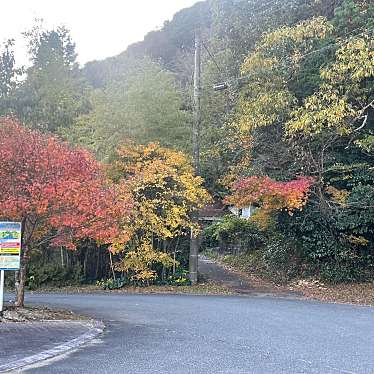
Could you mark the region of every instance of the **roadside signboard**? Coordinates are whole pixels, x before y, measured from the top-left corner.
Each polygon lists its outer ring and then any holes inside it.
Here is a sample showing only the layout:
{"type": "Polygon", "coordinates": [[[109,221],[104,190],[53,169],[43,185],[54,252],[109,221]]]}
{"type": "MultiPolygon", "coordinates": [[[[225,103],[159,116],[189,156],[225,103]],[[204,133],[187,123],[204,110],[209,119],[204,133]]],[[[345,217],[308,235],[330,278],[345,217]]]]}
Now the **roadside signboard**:
{"type": "Polygon", "coordinates": [[[21,238],[21,223],[17,222],[0,222],[0,270],[18,270],[20,266],[21,238]]]}

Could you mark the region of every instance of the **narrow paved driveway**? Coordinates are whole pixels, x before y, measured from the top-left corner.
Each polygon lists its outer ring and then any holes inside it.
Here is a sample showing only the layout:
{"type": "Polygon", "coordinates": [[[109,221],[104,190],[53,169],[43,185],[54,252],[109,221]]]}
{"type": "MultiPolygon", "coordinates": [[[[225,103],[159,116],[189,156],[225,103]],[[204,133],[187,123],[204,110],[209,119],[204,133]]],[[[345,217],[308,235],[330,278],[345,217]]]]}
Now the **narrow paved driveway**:
{"type": "Polygon", "coordinates": [[[75,295],[34,295],[27,298],[29,302],[48,304],[58,307],[66,307],[102,320],[107,324],[107,330],[97,343],[90,345],[46,366],[27,370],[28,373],[123,373],[135,374],[158,373],[167,374],[230,373],[235,374],[270,373],[374,373],[374,309],[366,307],[326,304],[274,298],[213,296],[133,295],[107,294],[75,295]]]}
{"type": "Polygon", "coordinates": [[[260,285],[258,284],[258,280],[254,281],[255,280],[250,281],[249,278],[245,278],[236,272],[230,270],[218,263],[201,255],[199,257],[199,274],[215,282],[219,283],[236,292],[241,294],[245,294],[254,296],[258,295],[263,296],[269,296],[298,297],[302,296],[302,294],[298,292],[294,292],[280,287],[276,287],[269,282],[266,283],[262,281],[260,285]]]}

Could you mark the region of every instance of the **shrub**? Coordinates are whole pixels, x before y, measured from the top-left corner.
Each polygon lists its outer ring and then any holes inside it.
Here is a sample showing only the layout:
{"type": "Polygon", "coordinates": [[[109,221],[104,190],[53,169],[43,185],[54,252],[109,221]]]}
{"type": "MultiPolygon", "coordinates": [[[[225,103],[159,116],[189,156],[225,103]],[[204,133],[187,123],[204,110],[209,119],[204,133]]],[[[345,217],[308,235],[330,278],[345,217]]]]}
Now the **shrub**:
{"type": "MultiPolygon", "coordinates": [[[[110,289],[108,290],[120,289],[126,286],[139,286],[137,287],[148,286],[150,283],[150,281],[143,281],[134,279],[133,277],[125,275],[115,279],[111,278],[106,280],[102,279],[101,281],[97,281],[96,285],[104,289],[105,290],[110,289]]],[[[177,272],[174,276],[169,276],[164,280],[155,280],[153,283],[157,285],[164,285],[183,286],[192,284],[188,278],[188,271],[177,272]]]]}
{"type": "Polygon", "coordinates": [[[303,268],[301,256],[297,248],[297,244],[292,241],[293,240],[276,233],[275,232],[264,248],[262,258],[267,273],[275,280],[282,283],[290,280],[301,274],[303,268]]]}
{"type": "Polygon", "coordinates": [[[325,281],[333,283],[360,281],[364,281],[371,278],[374,272],[373,231],[371,212],[352,208],[341,208],[333,215],[321,216],[315,205],[306,205],[305,211],[296,213],[293,217],[283,216],[281,222],[281,230],[296,242],[303,261],[309,272],[325,281]]]}
{"type": "Polygon", "coordinates": [[[121,277],[115,279],[111,278],[106,280],[97,281],[96,284],[98,286],[104,289],[104,290],[108,289],[110,290],[123,288],[129,281],[126,277],[121,277]]]}
{"type": "Polygon", "coordinates": [[[260,274],[265,276],[267,275],[266,271],[266,267],[263,260],[263,254],[262,250],[256,250],[248,252],[242,253],[238,255],[225,255],[223,258],[223,262],[230,266],[231,266],[244,272],[250,273],[255,272],[256,274],[260,274]]]}
{"type": "Polygon", "coordinates": [[[226,216],[223,220],[208,227],[204,230],[203,235],[202,247],[207,248],[222,246],[227,249],[238,248],[241,250],[254,250],[263,246],[266,240],[266,234],[257,227],[252,221],[234,216],[226,216]]]}
{"type": "Polygon", "coordinates": [[[78,285],[83,283],[84,279],[81,267],[78,263],[73,268],[65,267],[55,264],[47,264],[39,266],[31,265],[28,270],[27,276],[26,285],[28,289],[33,290],[45,285],[53,286],[57,286],[78,285]]]}

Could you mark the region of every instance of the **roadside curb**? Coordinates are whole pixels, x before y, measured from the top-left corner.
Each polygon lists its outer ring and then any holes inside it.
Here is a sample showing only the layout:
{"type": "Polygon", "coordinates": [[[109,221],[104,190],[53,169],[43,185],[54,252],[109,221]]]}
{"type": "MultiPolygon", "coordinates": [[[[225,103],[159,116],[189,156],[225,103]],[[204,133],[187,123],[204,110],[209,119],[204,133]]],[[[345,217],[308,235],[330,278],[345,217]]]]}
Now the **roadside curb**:
{"type": "MultiPolygon", "coordinates": [[[[52,349],[44,351],[4,365],[0,365],[0,373],[3,373],[19,369],[32,364],[52,358],[78,348],[92,340],[99,335],[104,331],[105,327],[104,323],[100,321],[92,320],[93,321],[83,322],[81,323],[85,325],[90,329],[87,332],[71,340],[61,344],[57,346],[52,349]]],[[[46,323],[49,321],[45,321],[46,323]]]]}

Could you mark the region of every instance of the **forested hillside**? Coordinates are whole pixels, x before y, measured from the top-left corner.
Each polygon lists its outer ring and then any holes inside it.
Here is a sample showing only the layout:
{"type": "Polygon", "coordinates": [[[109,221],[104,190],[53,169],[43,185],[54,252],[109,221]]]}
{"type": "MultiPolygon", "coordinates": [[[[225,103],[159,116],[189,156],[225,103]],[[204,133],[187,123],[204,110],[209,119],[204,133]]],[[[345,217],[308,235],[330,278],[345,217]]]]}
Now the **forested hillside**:
{"type": "MultiPolygon", "coordinates": [[[[186,264],[190,212],[210,201],[199,177],[192,183],[192,169],[188,166],[191,150],[193,58],[195,30],[200,29],[203,38],[202,89],[201,177],[214,200],[241,208],[252,206],[256,211],[248,222],[229,217],[205,230],[202,245],[208,248],[224,246],[227,251],[234,249],[251,268],[286,281],[297,276],[313,275],[335,282],[370,279],[374,271],[374,6],[371,0],[206,0],[179,12],[159,30],[150,32],[142,41],[130,46],[120,55],[81,66],[77,64],[75,46],[67,29],[46,30],[39,24],[27,34],[32,65],[26,69],[16,69],[12,40],[4,43],[0,59],[0,115],[12,115],[28,126],[44,133],[49,133],[92,152],[98,160],[105,163],[112,182],[134,177],[132,195],[136,209],[127,254],[120,258],[118,272],[134,271],[141,280],[148,274],[165,277],[165,268],[172,268],[176,258],[183,269],[186,264]],[[225,90],[215,91],[213,85],[224,82],[225,90]]],[[[87,259],[88,247],[98,245],[90,241],[80,244],[79,262],[86,278],[99,278],[106,275],[99,268],[101,258],[98,253],[92,265],[87,259]]],[[[104,265],[109,269],[108,258],[104,265]]]]}

